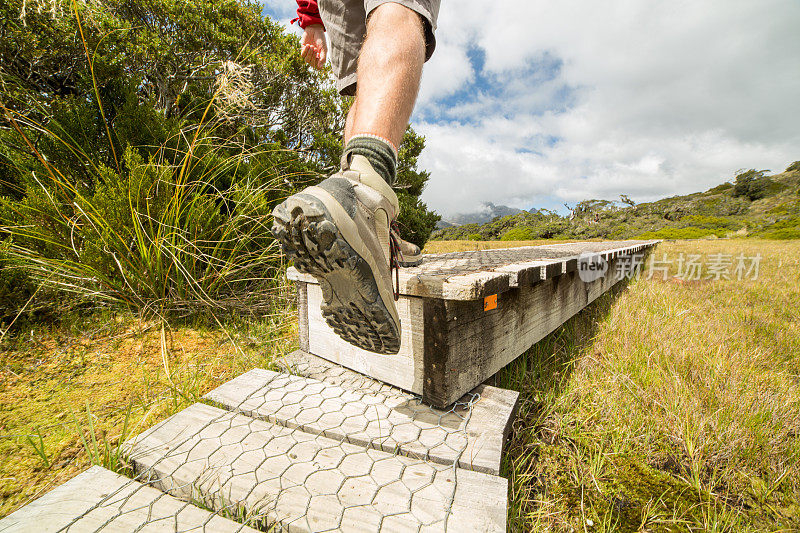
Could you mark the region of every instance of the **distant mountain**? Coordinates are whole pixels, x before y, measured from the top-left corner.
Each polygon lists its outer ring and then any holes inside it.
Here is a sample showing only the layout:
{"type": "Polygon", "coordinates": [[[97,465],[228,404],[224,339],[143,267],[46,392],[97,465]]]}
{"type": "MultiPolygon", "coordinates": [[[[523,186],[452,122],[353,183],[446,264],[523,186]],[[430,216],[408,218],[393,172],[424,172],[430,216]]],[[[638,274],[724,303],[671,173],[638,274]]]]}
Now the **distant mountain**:
{"type": "Polygon", "coordinates": [[[436,224],[435,230],[436,229],[442,229],[451,227],[455,227],[456,225],[450,222],[448,222],[444,220],[439,220],[436,224]]]}
{"type": "MultiPolygon", "coordinates": [[[[462,213],[454,215],[447,220],[440,223],[442,227],[457,226],[467,224],[484,224],[490,222],[496,218],[520,213],[524,212],[524,210],[502,205],[496,205],[490,202],[484,202],[477,212],[467,213],[462,213]]],[[[537,212],[537,208],[533,208],[528,212],[533,213],[537,212]]]]}

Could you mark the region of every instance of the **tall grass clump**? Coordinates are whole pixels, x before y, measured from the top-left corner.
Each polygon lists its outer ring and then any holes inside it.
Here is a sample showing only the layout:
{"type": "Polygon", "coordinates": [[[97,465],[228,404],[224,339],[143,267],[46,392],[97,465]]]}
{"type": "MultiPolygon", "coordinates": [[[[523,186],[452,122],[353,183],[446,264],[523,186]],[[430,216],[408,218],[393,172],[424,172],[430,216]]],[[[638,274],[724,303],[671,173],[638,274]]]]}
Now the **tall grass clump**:
{"type": "Polygon", "coordinates": [[[275,203],[317,174],[327,161],[324,145],[342,113],[341,102],[317,75],[302,67],[295,40],[262,15],[255,5],[243,1],[199,2],[197,18],[171,0],[160,0],[141,7],[110,0],[97,2],[52,2],[54,11],[16,1],[0,6],[0,15],[9,22],[0,29],[0,293],[5,318],[28,308],[28,300],[46,295],[53,308],[76,304],[123,307],[148,314],[184,314],[220,310],[258,314],[270,308],[280,292],[280,251],[270,232],[270,212],[275,203]]]}
{"type": "MultiPolygon", "coordinates": [[[[233,140],[215,136],[215,126],[200,124],[180,134],[195,136],[184,150],[161,146],[147,159],[129,145],[120,156],[118,169],[85,159],[83,168],[89,172],[88,181],[48,164],[46,157],[32,148],[44,172],[30,171],[23,199],[0,198],[0,217],[9,240],[5,252],[7,261],[28,273],[33,281],[96,303],[120,304],[136,310],[166,312],[206,309],[259,310],[278,288],[279,248],[269,232],[271,206],[285,193],[284,176],[277,170],[254,164],[265,153],[235,145],[233,140]]],[[[36,128],[79,156],[81,150],[54,130],[11,116],[21,138],[33,145],[24,130],[36,128]]]]}

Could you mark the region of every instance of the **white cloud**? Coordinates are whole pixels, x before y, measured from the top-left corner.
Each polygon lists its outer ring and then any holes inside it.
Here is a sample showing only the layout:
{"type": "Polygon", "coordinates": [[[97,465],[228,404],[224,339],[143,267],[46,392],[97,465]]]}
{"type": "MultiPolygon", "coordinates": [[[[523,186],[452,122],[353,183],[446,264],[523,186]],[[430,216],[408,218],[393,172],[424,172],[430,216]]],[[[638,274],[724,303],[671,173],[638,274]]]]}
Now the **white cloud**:
{"type": "Polygon", "coordinates": [[[299,35],[303,32],[297,24],[291,24],[290,21],[296,17],[297,5],[295,1],[291,0],[260,0],[265,14],[266,14],[275,21],[281,24],[288,33],[299,35]]]}
{"type": "Polygon", "coordinates": [[[800,156],[800,33],[796,29],[800,8],[797,0],[771,0],[755,3],[741,0],[671,1],[612,0],[601,2],[532,0],[528,2],[463,0],[443,3],[437,34],[437,53],[427,66],[413,126],[429,140],[420,164],[433,174],[423,198],[431,207],[446,214],[470,210],[487,201],[523,207],[571,203],[591,197],[614,199],[622,192],[639,201],[702,190],[729,179],[736,169],[755,167],[779,171],[800,156]]]}
{"type": "Polygon", "coordinates": [[[426,65],[420,89],[419,98],[420,102],[434,101],[439,98],[443,98],[453,93],[473,78],[474,73],[466,53],[465,47],[456,45],[450,42],[437,43],[436,52],[426,65]]]}

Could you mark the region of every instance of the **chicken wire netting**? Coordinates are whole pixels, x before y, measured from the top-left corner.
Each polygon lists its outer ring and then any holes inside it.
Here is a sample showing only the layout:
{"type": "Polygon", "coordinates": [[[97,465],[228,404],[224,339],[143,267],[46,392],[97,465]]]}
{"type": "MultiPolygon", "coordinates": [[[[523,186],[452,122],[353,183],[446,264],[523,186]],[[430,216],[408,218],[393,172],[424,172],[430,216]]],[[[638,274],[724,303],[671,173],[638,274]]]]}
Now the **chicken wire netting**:
{"type": "Polygon", "coordinates": [[[634,247],[648,243],[650,241],[605,241],[603,242],[586,242],[511,248],[484,249],[424,255],[421,265],[401,269],[401,273],[408,276],[435,277],[445,278],[479,272],[487,272],[500,267],[528,262],[549,261],[556,262],[577,257],[583,253],[597,253],[634,247]]]}
{"type": "MultiPolygon", "coordinates": [[[[462,514],[460,520],[473,510],[454,507],[457,482],[464,471],[457,468],[469,447],[467,426],[479,393],[469,394],[445,411],[426,406],[417,397],[340,367],[296,360],[288,365],[295,374],[254,369],[206,395],[207,403],[195,404],[128,441],[122,448],[133,475],[100,495],[82,494],[83,509],[52,531],[147,531],[151,530],[188,531],[458,531],[452,515],[462,514]],[[198,516],[197,507],[210,511],[198,516]]],[[[14,531],[14,524],[0,522],[0,531],[14,531]]]]}

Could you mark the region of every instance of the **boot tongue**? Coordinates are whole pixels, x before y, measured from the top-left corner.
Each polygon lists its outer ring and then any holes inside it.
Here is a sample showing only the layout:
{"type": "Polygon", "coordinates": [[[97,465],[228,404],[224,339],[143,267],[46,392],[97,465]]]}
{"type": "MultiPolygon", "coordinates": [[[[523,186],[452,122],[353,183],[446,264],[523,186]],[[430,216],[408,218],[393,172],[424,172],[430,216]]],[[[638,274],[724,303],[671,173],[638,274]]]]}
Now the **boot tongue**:
{"type": "Polygon", "coordinates": [[[374,189],[384,196],[392,205],[395,209],[395,214],[399,213],[399,202],[393,190],[379,174],[375,171],[367,158],[361,155],[350,155],[349,169],[359,173],[360,177],[360,182],[374,189]]]}

